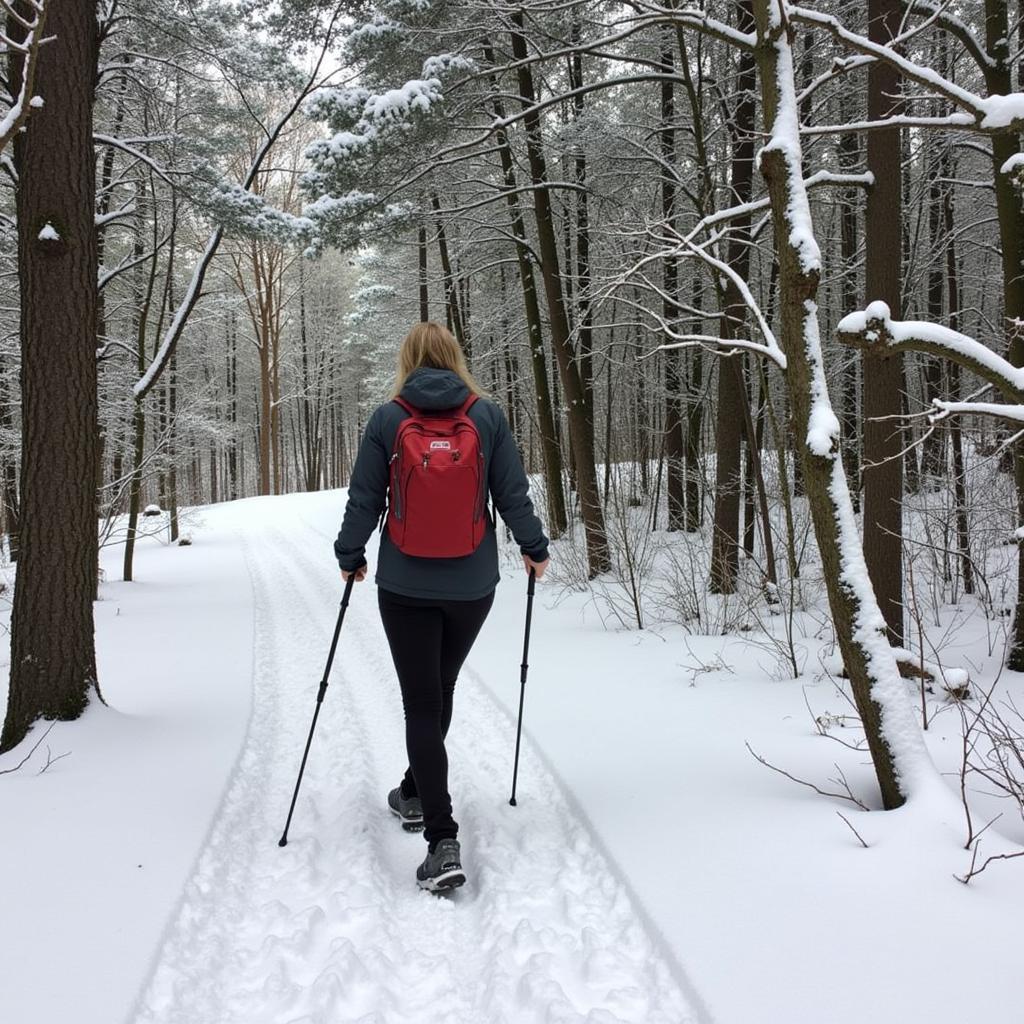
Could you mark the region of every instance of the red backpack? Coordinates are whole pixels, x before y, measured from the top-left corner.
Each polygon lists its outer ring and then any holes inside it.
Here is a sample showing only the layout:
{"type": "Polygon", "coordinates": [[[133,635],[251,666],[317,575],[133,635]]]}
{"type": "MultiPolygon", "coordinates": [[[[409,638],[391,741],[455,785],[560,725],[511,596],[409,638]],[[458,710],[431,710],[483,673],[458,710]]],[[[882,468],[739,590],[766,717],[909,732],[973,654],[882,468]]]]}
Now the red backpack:
{"type": "Polygon", "coordinates": [[[397,428],[390,464],[387,528],[390,539],[405,554],[418,557],[445,558],[466,556],[475,551],[485,535],[486,481],[479,432],[467,412],[478,397],[472,394],[456,409],[433,411],[418,410],[400,397],[394,400],[410,414],[397,428]]]}

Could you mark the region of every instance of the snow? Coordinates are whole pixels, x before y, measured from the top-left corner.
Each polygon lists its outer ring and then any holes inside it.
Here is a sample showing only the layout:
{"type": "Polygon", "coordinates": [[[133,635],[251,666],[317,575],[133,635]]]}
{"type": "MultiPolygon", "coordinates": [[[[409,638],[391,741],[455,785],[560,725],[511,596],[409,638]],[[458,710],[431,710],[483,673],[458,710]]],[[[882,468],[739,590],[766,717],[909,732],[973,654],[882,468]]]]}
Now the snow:
{"type": "MultiPolygon", "coordinates": [[[[794,85],[794,73],[791,49],[783,36],[775,42],[777,73],[779,91],[776,113],[769,140],[758,155],[758,166],[766,151],[776,151],[782,154],[787,165],[789,181],[800,181],[801,187],[791,190],[786,216],[790,230],[789,243],[796,251],[802,274],[819,273],[821,266],[821,254],[815,237],[810,207],[803,181],[801,158],[799,113],[794,85]]],[[[782,20],[781,4],[777,1],[770,6],[770,22],[775,26],[782,20]]]]}
{"type": "MultiPolygon", "coordinates": [[[[517,808],[508,807],[526,585],[509,546],[495,606],[460,680],[449,749],[469,883],[449,900],[421,895],[411,881],[423,839],[402,833],[381,802],[403,766],[401,709],[370,581],[355,588],[287,849],[277,847],[342,589],[330,547],[345,501],[343,491],[226,503],[198,513],[190,549],[146,541],[138,553],[139,584],[104,583],[97,611],[101,677],[112,708],[93,707],[82,722],[58,724],[46,742],[72,755],[38,776],[30,769],[0,778],[0,815],[20,841],[0,845],[1,870],[21,884],[5,889],[0,975],[8,1020],[89,1024],[215,1024],[376,1020],[382,1024],[713,1021],[723,1024],[926,1020],[931,1024],[1003,1019],[1017,998],[1016,924],[1024,911],[1024,888],[1014,864],[992,868],[965,888],[951,878],[967,868],[962,824],[920,806],[870,814],[811,794],[756,764],[744,744],[798,776],[823,781],[839,760],[854,789],[872,803],[873,781],[865,758],[817,735],[803,700],[822,718],[849,710],[824,671],[829,649],[807,632],[809,675],[783,683],[765,649],[739,638],[691,636],[674,626],[640,633],[604,630],[587,593],[559,597],[557,583],[541,581],[535,606],[517,808]],[[870,845],[865,851],[836,814],[839,808],[870,845]],[[956,970],[934,969],[947,950],[955,950],[956,970]]],[[[955,711],[936,720],[928,738],[945,771],[955,764],[959,739],[955,711]]],[[[999,671],[999,652],[987,659],[981,621],[962,653],[988,679],[999,671]]],[[[120,551],[104,550],[107,579],[117,579],[120,551]]],[[[1005,672],[1003,682],[1024,694],[1024,680],[1005,672]]]]}
{"type": "Polygon", "coordinates": [[[890,317],[891,313],[889,305],[880,299],[869,303],[865,310],[865,315],[868,320],[879,320],[891,322],[890,317]]]}
{"type": "MultiPolygon", "coordinates": [[[[0,965],[6,1020],[39,1023],[109,1024],[125,1020],[203,843],[246,732],[250,703],[253,626],[245,552],[229,519],[211,517],[202,531],[202,541],[189,548],[167,547],[149,538],[137,550],[137,583],[104,582],[96,613],[99,673],[109,709],[95,703],[80,723],[57,723],[33,761],[18,773],[0,777],[0,804],[5,840],[0,846],[0,876],[5,877],[0,965]],[[46,748],[70,755],[37,776],[46,748]]],[[[102,562],[107,579],[120,580],[120,548],[105,549],[102,562]]],[[[0,770],[13,766],[23,754],[0,758],[0,770]]],[[[6,685],[0,685],[0,712],[6,705],[6,685]]],[[[3,653],[5,684],[9,651],[3,653]]]]}
{"type": "Polygon", "coordinates": [[[1024,153],[1017,153],[1012,156],[1004,163],[1000,169],[1000,173],[1004,175],[1012,175],[1021,172],[1024,168],[1024,153]]]}
{"type": "Polygon", "coordinates": [[[365,115],[376,120],[396,120],[404,118],[413,110],[427,111],[432,104],[440,100],[440,81],[435,78],[421,80],[412,80],[399,87],[369,98],[364,109],[365,115]]]}
{"type": "Polygon", "coordinates": [[[975,401],[957,402],[939,399],[933,399],[932,406],[936,411],[928,417],[933,421],[937,421],[951,414],[986,415],[1018,422],[1024,422],[1024,405],[975,401]]]}
{"type": "Polygon", "coordinates": [[[984,130],[998,130],[1011,128],[1015,125],[1019,128],[1024,121],[1024,93],[1014,93],[1007,95],[992,95],[979,100],[983,115],[980,122],[980,127],[984,130]]]}
{"type": "Polygon", "coordinates": [[[49,221],[40,231],[38,237],[40,241],[60,241],[60,235],[49,221]]]}
{"type": "Polygon", "coordinates": [[[377,40],[386,36],[400,33],[404,30],[402,24],[376,13],[372,20],[356,27],[350,31],[346,38],[346,45],[350,47],[365,40],[377,40]]]}
{"type": "Polygon", "coordinates": [[[454,71],[462,71],[471,72],[477,70],[478,66],[476,61],[465,55],[453,53],[445,53],[427,57],[423,63],[422,74],[425,79],[436,79],[445,74],[454,71]]]}
{"type": "Polygon", "coordinates": [[[316,140],[305,148],[305,156],[315,167],[303,177],[307,188],[321,187],[326,192],[326,180],[333,168],[365,150],[371,150],[385,132],[405,129],[413,115],[426,113],[443,100],[440,80],[434,77],[408,81],[399,87],[375,94],[362,87],[322,89],[313,96],[307,109],[312,118],[329,121],[335,133],[329,138],[316,140]]]}
{"type": "Polygon", "coordinates": [[[37,95],[38,96],[33,96],[29,102],[29,107],[35,109],[41,109],[45,106],[45,102],[42,97],[37,95]]]}

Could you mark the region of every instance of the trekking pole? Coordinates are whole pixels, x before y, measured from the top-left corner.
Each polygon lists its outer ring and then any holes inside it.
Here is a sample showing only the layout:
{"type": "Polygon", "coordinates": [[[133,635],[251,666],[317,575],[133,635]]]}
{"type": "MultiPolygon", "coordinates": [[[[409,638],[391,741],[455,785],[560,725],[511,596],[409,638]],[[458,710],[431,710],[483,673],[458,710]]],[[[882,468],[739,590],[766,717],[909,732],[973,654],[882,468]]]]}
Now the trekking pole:
{"type": "Polygon", "coordinates": [[[312,722],[301,763],[284,830],[278,844],[281,848],[287,845],[289,830],[319,714],[328,685],[328,681],[340,633],[348,605],[355,577],[354,571],[349,577],[346,583],[324,673],[320,683],[312,722]]]}
{"type": "Polygon", "coordinates": [[[518,716],[517,734],[515,749],[514,768],[511,797],[509,802],[511,806],[516,806],[516,790],[519,760],[525,690],[528,668],[528,654],[536,576],[535,568],[530,568],[527,596],[527,607],[523,653],[521,668],[521,689],[518,716]]]}

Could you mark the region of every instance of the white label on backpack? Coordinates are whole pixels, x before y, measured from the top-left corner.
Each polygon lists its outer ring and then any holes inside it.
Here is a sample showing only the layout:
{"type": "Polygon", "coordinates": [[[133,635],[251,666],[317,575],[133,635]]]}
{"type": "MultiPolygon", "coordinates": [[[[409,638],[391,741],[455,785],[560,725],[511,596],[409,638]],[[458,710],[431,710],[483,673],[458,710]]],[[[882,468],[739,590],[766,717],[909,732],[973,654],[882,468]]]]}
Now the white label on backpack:
{"type": "Polygon", "coordinates": [[[434,440],[430,442],[430,450],[450,450],[452,446],[450,441],[446,440],[434,440]]]}

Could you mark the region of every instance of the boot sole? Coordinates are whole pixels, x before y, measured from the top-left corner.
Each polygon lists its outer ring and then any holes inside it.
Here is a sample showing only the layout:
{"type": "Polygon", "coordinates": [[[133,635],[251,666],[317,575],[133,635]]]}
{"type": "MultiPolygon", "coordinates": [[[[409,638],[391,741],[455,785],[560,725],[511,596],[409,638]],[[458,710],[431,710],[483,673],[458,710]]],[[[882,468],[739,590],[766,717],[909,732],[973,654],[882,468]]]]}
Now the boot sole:
{"type": "Polygon", "coordinates": [[[421,832],[425,826],[422,817],[416,818],[404,817],[401,812],[389,806],[391,813],[400,819],[403,829],[408,832],[421,832]]]}
{"type": "Polygon", "coordinates": [[[450,891],[463,885],[466,881],[466,877],[462,869],[455,869],[429,879],[417,879],[420,888],[433,893],[441,893],[450,891]]]}

